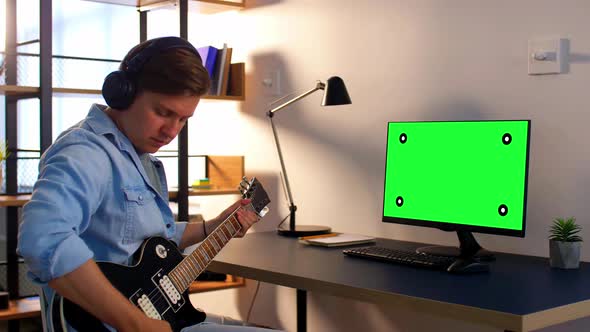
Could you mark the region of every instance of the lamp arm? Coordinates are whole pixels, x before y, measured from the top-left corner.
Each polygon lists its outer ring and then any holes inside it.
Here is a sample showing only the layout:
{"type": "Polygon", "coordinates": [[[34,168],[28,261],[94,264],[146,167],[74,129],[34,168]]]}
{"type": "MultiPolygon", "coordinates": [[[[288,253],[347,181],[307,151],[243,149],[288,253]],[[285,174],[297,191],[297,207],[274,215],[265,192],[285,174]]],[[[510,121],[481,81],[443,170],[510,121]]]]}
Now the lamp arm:
{"type": "Polygon", "coordinates": [[[312,89],[278,106],[272,109],[267,112],[267,116],[271,119],[274,114],[274,113],[295,102],[315,92],[316,91],[325,89],[325,84],[321,82],[318,81],[315,87],[312,89]]]}
{"type": "Polygon", "coordinates": [[[287,191],[289,203],[290,206],[293,206],[294,204],[291,190],[284,162],[281,148],[279,140],[274,122],[272,117],[269,117],[271,123],[271,127],[273,132],[274,139],[278,154],[282,171],[283,176],[285,183],[287,191]]]}
{"type": "Polygon", "coordinates": [[[319,90],[324,90],[326,86],[323,82],[318,81],[315,87],[307,91],[300,95],[295,97],[280,105],[276,107],[271,109],[267,112],[267,116],[271,122],[271,126],[273,133],[274,140],[277,150],[281,166],[283,177],[287,191],[289,203],[290,216],[289,229],[291,231],[295,231],[295,213],[297,209],[296,205],[294,204],[291,189],[288,178],[284,162],[281,148],[275,125],[273,121],[274,113],[299,100],[319,90]]]}

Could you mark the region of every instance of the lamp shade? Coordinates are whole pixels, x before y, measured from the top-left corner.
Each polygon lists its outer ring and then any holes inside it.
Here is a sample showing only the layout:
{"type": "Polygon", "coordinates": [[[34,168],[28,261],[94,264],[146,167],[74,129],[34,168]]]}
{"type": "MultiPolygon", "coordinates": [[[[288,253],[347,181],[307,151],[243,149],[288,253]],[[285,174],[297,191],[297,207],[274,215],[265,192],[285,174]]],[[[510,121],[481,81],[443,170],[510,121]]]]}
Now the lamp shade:
{"type": "Polygon", "coordinates": [[[343,81],[340,77],[334,76],[328,79],[326,83],[323,100],[322,101],[322,106],[331,106],[340,105],[351,104],[351,100],[345,85],[343,81]]]}

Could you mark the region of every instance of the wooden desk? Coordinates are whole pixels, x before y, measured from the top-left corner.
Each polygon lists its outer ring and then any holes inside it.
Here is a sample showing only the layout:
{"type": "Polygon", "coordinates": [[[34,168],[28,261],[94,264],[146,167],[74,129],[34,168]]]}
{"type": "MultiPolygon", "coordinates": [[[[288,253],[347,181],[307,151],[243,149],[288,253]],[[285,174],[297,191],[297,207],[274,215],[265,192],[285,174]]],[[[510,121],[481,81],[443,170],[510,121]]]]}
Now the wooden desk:
{"type": "MultiPolygon", "coordinates": [[[[477,275],[453,275],[449,273],[367,260],[343,255],[342,248],[325,248],[308,246],[298,243],[296,239],[279,236],[275,232],[253,233],[242,239],[230,242],[207,268],[213,272],[227,273],[298,289],[298,331],[305,331],[305,306],[306,290],[386,305],[402,305],[422,313],[433,314],[495,327],[501,330],[520,331],[529,331],[584,317],[590,316],[590,287],[586,286],[590,278],[590,263],[582,263],[579,270],[560,270],[550,269],[547,258],[507,254],[497,254],[497,261],[491,264],[491,272],[477,275]]],[[[379,239],[377,244],[384,247],[414,249],[425,244],[379,239]]]]}

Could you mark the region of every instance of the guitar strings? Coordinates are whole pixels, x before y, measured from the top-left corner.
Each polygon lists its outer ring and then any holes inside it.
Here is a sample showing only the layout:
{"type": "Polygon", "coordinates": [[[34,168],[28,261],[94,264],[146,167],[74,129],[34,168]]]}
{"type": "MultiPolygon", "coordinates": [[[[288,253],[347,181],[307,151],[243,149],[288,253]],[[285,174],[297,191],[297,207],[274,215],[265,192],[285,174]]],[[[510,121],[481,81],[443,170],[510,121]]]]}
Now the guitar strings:
{"type": "MultiPolygon", "coordinates": [[[[160,287],[156,286],[147,296],[152,304],[156,309],[160,315],[163,315],[166,311],[172,307],[168,302],[167,297],[161,292],[160,287]],[[159,307],[163,302],[165,306],[161,308],[159,307]],[[167,309],[162,312],[161,310],[165,308],[167,309]]],[[[175,271],[180,272],[179,267],[190,255],[188,255],[174,268],[166,275],[169,275],[175,271]]],[[[260,285],[259,281],[250,307],[248,317],[250,315],[258,289],[260,285]]],[[[219,230],[219,226],[205,238],[202,242],[204,242],[219,230]]],[[[235,230],[236,232],[232,235],[232,239],[242,228],[241,224],[237,222],[238,226],[235,230]]],[[[229,215],[226,221],[233,217],[237,220],[235,216],[237,209],[229,215]]],[[[255,210],[250,202],[246,207],[253,211],[255,210]]],[[[211,260],[206,261],[206,263],[202,270],[205,270],[206,266],[208,266],[211,260]]],[[[209,251],[213,252],[210,245],[209,246],[209,251]]],[[[216,250],[218,253],[222,248],[221,246],[220,250],[216,250]]],[[[230,234],[231,236],[231,232],[226,228],[230,234]]],[[[135,303],[133,304],[137,306],[139,304],[135,303]]],[[[233,225],[232,223],[232,228],[236,228],[233,225]]],[[[218,236],[220,239],[222,238],[218,236]]],[[[226,242],[224,245],[228,243],[226,242]]]]}

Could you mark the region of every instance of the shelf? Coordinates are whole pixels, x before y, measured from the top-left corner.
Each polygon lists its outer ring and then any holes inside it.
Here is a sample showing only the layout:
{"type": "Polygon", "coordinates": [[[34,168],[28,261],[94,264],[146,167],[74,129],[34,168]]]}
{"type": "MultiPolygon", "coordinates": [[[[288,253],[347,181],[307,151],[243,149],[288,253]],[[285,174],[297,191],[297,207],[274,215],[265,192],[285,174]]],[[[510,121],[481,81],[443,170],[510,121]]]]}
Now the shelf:
{"type": "MultiPolygon", "coordinates": [[[[236,184],[236,188],[223,188],[201,189],[189,189],[188,196],[211,196],[215,195],[240,194],[238,190],[236,184]]],[[[174,201],[177,199],[178,193],[177,189],[169,192],[169,200],[174,201]]]]}
{"type": "Polygon", "coordinates": [[[27,203],[31,199],[31,195],[29,194],[25,194],[27,195],[0,195],[0,207],[20,207],[27,203]]]}
{"type": "Polygon", "coordinates": [[[0,93],[9,96],[16,96],[24,94],[38,93],[40,88],[36,87],[25,86],[7,85],[0,85],[0,93]]]}
{"type": "MultiPolygon", "coordinates": [[[[23,96],[40,93],[38,87],[25,86],[6,85],[0,85],[0,94],[8,96],[23,96]]],[[[102,94],[101,90],[89,89],[65,88],[56,88],[58,87],[52,89],[54,94],[68,94],[91,95],[100,95],[102,94]]],[[[213,100],[218,100],[241,101],[245,100],[244,95],[238,96],[216,96],[206,95],[201,97],[202,99],[213,100]]]]}
{"type": "MultiPolygon", "coordinates": [[[[222,11],[233,9],[241,9],[245,8],[245,0],[189,0],[189,5],[194,6],[198,6],[196,10],[200,13],[216,13],[222,11]]],[[[105,3],[118,5],[131,6],[137,7],[139,11],[146,11],[159,8],[175,6],[178,1],[170,0],[86,0],[88,1],[105,3]]]]}
{"type": "Polygon", "coordinates": [[[198,293],[217,290],[236,288],[245,286],[245,279],[241,277],[231,276],[233,275],[227,275],[227,279],[224,281],[197,281],[192,283],[189,289],[189,293],[198,293]]]}
{"type": "MultiPolygon", "coordinates": [[[[20,96],[34,94],[38,94],[40,89],[37,87],[27,86],[5,85],[0,85],[0,93],[9,96],[20,96]]],[[[65,88],[52,88],[53,93],[70,94],[75,94],[100,95],[102,90],[87,89],[65,88]]]]}
{"type": "Polygon", "coordinates": [[[52,90],[54,94],[74,94],[95,95],[102,95],[102,90],[88,89],[66,88],[60,88],[54,87],[52,90]]]}
{"type": "Polygon", "coordinates": [[[211,100],[221,100],[240,101],[244,101],[245,99],[246,98],[242,95],[243,96],[217,96],[206,95],[202,96],[202,99],[211,100]]]}
{"type": "MultiPolygon", "coordinates": [[[[0,207],[21,207],[25,205],[31,198],[30,193],[25,195],[0,195],[0,207]]],[[[215,195],[240,194],[237,188],[233,188],[193,189],[189,189],[189,196],[210,196],[215,195]]],[[[169,199],[174,201],[177,197],[178,193],[175,189],[174,191],[169,191],[169,199]]]]}
{"type": "Polygon", "coordinates": [[[14,300],[9,300],[9,308],[4,310],[0,310],[0,320],[8,320],[29,318],[36,317],[40,317],[40,309],[39,296],[34,296],[36,297],[32,297],[14,300]]]}

